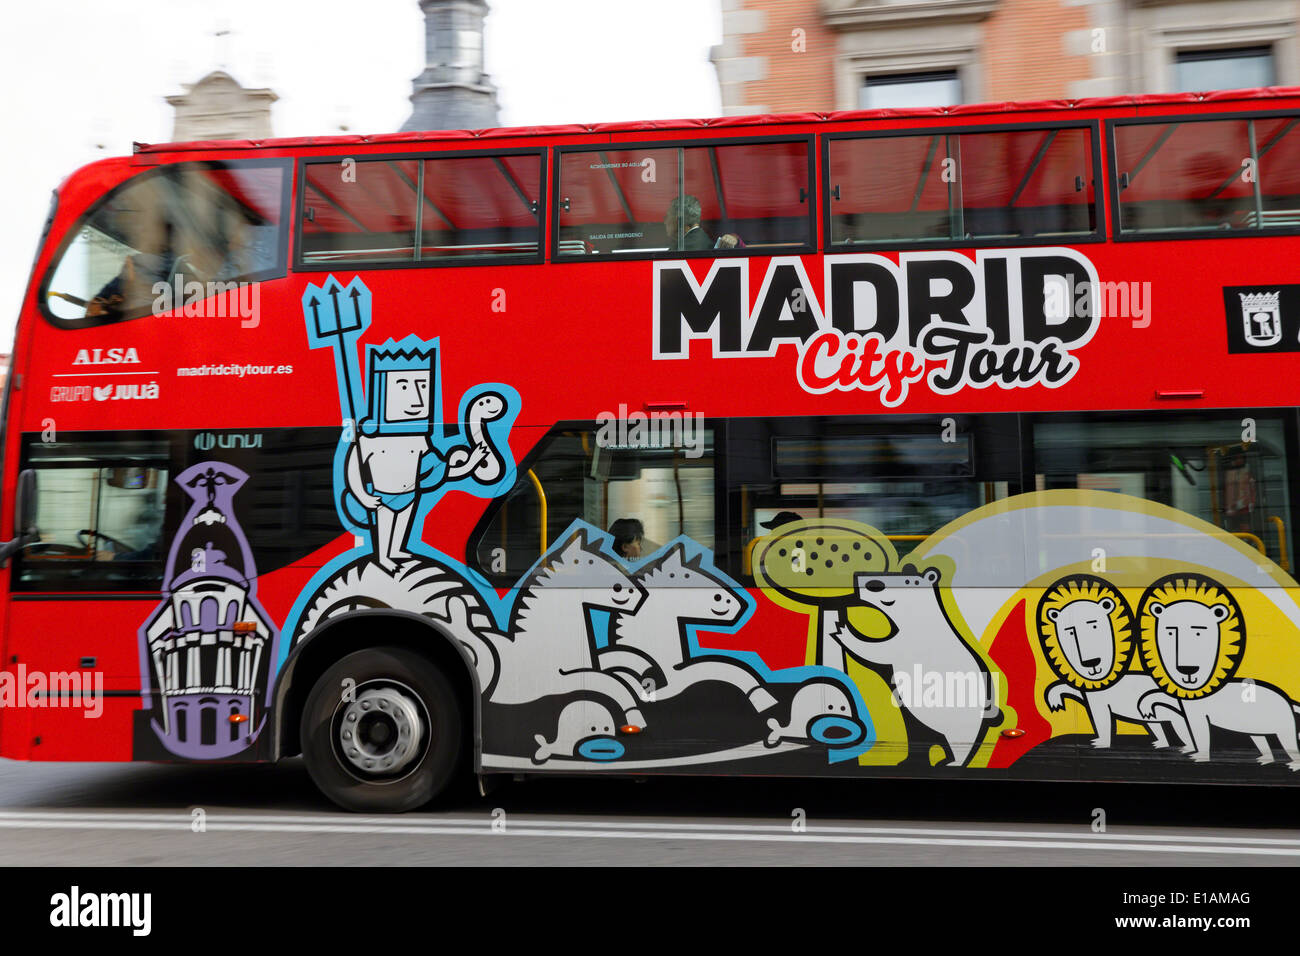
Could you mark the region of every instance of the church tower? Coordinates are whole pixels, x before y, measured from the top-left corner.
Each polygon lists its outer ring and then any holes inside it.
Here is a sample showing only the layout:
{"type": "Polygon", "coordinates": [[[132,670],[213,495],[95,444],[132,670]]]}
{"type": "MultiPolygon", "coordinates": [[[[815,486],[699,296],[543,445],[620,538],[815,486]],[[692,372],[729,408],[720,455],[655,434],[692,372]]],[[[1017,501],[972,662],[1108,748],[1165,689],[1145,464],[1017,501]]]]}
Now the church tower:
{"type": "Polygon", "coordinates": [[[450,129],[476,129],[496,126],[499,122],[496,89],[483,71],[483,43],[484,21],[489,9],[486,0],[419,0],[425,18],[426,68],[413,82],[413,114],[402,127],[402,131],[450,129]]]}

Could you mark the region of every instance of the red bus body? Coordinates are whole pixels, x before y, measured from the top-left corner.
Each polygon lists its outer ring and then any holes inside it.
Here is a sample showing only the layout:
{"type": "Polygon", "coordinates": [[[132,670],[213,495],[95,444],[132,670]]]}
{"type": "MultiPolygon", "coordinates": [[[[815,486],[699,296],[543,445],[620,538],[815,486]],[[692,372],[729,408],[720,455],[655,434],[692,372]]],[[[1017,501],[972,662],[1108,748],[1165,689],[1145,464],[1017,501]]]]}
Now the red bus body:
{"type": "MultiPolygon", "coordinates": [[[[62,184],[21,311],[4,422],[2,536],[16,539],[20,471],[66,466],[49,448],[117,441],[94,480],[96,509],[168,476],[159,586],[95,585],[98,564],[123,550],[91,536],[15,556],[0,573],[4,681],[0,756],[37,760],[271,760],[300,751],[299,722],[310,685],[346,652],[387,640],[441,647],[436,660],[462,689],[477,771],[918,775],[960,766],[968,775],[1288,784],[1300,780],[1294,707],[1300,700],[1300,608],[1294,579],[1300,319],[1272,294],[1299,281],[1300,223],[1275,210],[1268,228],[1119,236],[1116,123],[1300,116],[1300,90],[510,130],[152,146],[81,169],[62,184]],[[284,255],[276,274],[259,279],[257,316],[187,317],[177,308],[111,322],[61,325],[45,309],[55,266],[89,212],[114,188],[167,164],[285,160],[284,255]],[[1090,237],[827,244],[835,199],[825,150],[844,136],[1042,128],[1089,129],[1097,163],[1079,189],[1101,218],[1090,237]],[[767,254],[757,242],[728,254],[559,255],[562,151],[655,149],[772,141],[807,142],[812,158],[812,249],[767,254]],[[531,260],[436,265],[301,261],[304,208],[308,162],[517,152],[542,153],[541,253],[531,260]],[[553,486],[534,566],[520,565],[502,501],[529,515],[545,492],[547,440],[571,443],[674,411],[709,428],[713,541],[669,540],[685,518],[623,570],[648,593],[668,566],[696,575],[726,609],[717,628],[696,617],[664,618],[652,592],[623,613],[605,599],[620,563],[605,532],[621,476],[658,495],[672,480],[645,470],[602,478],[595,451],[565,479],[606,498],[574,516],[553,486]],[[194,699],[187,734],[205,745],[170,747],[160,688],[170,656],[221,631],[236,662],[257,636],[267,675],[244,704],[194,699]],[[1027,334],[1039,261],[1146,300],[1123,316],[1088,314],[1072,342],[1027,334]],[[413,453],[444,438],[438,495],[346,503],[350,448],[413,453]],[[341,386],[372,405],[382,362],[431,369],[434,433],[341,421],[341,386]],[[344,574],[383,577],[357,527],[414,506],[416,555],[387,573],[419,607],[376,591],[312,618],[344,574]],[[195,619],[178,610],[178,581],[203,571],[202,549],[257,598],[235,616],[195,619]],[[349,333],[363,382],[340,384],[341,354],[327,329],[310,342],[311,311],[353,288],[369,296],[370,319],[349,333]],[[952,294],[1010,330],[992,351],[926,332],[952,294]],[[679,658],[618,671],[590,660],[620,647],[639,617],[664,629],[679,658]],[[464,464],[479,441],[461,412],[489,393],[507,408],[488,434],[508,482],[464,464]],[[894,339],[867,334],[891,306],[889,290],[847,267],[873,264],[913,306],[928,292],[934,315],[902,316],[894,339]],[[878,530],[865,521],[872,496],[900,494],[920,525],[878,530]],[[924,497],[950,493],[980,495],[969,515],[924,527],[924,497]],[[48,674],[103,675],[97,720],[48,674]],[[228,468],[228,489],[202,483],[197,466],[228,468]],[[139,449],[166,447],[168,464],[132,466],[139,449]],[[975,677],[974,700],[953,701],[954,678],[975,677]],[[549,584],[574,612],[548,621],[549,584]],[[328,494],[331,500],[305,519],[296,503],[328,494]],[[1223,440],[1196,438],[1205,422],[1223,422],[1223,440]],[[593,565],[564,584],[567,557],[593,565]],[[834,269],[848,277],[830,314],[834,269]],[[1177,517],[1192,498],[1213,510],[1177,517]],[[224,540],[190,545],[218,524],[224,540]],[[444,575],[448,593],[416,577],[444,575]],[[273,479],[258,472],[280,454],[273,479]]],[[[1299,146],[1286,131],[1268,156],[1296,174],[1299,146]]],[[[673,452],[653,465],[679,478],[691,464],[673,452]]],[[[38,474],[43,510],[61,486],[38,474]]],[[[638,445],[625,431],[611,446],[621,455],[638,445]]],[[[213,700],[241,682],[218,676],[213,700]]]]}

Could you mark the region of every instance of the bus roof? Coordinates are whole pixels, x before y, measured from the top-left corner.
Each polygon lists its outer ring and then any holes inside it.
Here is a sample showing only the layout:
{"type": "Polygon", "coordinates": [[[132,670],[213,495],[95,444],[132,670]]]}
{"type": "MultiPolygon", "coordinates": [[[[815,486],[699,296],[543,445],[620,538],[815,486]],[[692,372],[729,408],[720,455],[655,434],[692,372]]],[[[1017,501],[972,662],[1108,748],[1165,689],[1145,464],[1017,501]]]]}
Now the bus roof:
{"type": "Polygon", "coordinates": [[[774,114],[692,119],[628,121],[588,124],[567,124],[524,127],[500,127],[475,130],[418,131],[390,133],[274,138],[259,140],[192,141],[154,144],[134,143],[135,154],[197,150],[283,148],[368,144],[391,144],[482,139],[701,129],[716,129],[907,118],[944,117],[1094,109],[1219,103],[1300,97],[1300,87],[1269,87],[1249,90],[1232,90],[994,103],[964,104],[955,106],[774,114]]]}

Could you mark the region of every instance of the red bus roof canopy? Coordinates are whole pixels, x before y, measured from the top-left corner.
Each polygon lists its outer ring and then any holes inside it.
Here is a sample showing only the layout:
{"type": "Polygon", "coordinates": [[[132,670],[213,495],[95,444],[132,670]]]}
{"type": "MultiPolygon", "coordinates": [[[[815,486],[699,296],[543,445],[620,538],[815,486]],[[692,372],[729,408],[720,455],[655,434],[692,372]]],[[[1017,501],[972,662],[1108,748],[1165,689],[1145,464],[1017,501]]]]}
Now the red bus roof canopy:
{"type": "Polygon", "coordinates": [[[1209,102],[1228,102],[1300,96],[1300,87],[1268,87],[1259,89],[1135,95],[1130,96],[971,104],[943,107],[815,112],[689,119],[623,121],[606,123],[487,128],[478,130],[414,131],[365,135],[358,134],[242,140],[201,141],[152,144],[134,143],[135,154],[197,150],[219,150],[389,144],[476,139],[563,136],[597,133],[652,132],[713,128],[724,129],[743,127],[931,117],[973,116],[1006,113],[1068,111],[1090,109],[1184,105],[1209,102]]]}

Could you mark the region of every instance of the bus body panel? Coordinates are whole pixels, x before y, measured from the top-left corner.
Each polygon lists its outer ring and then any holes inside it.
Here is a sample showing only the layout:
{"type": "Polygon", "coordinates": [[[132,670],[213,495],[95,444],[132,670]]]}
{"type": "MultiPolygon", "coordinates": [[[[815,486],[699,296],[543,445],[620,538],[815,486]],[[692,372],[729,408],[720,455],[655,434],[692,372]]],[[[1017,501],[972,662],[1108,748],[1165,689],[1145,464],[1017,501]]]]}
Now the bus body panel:
{"type": "Polygon", "coordinates": [[[19,325],[5,439],[4,532],[13,534],[18,471],[37,469],[51,494],[92,487],[94,526],[68,529],[0,572],[5,593],[0,754],[16,759],[267,760],[296,732],[297,715],[272,706],[286,661],[329,622],[388,609],[417,617],[456,641],[480,689],[476,762],[480,772],[728,773],[802,775],[981,773],[1032,779],[1145,779],[1290,784],[1300,766],[1300,596],[1294,579],[1297,340],[1257,346],[1291,304],[1297,235],[1114,240],[1111,120],[1300,108],[1295,94],[1204,104],[1186,99],[974,110],[854,119],[795,118],[749,128],[653,126],[460,140],[153,149],[89,167],[67,180],[32,286],[39,297],[88,210],[114,188],[171,163],[295,160],[544,148],[548,164],[575,148],[811,137],[817,193],[828,191],[820,149],[836,133],[1092,121],[1101,230],[1093,241],[970,242],[966,248],[826,247],[825,208],[813,209],[817,254],[567,259],[557,254],[554,180],[543,192],[545,262],[426,268],[300,266],[305,166],[296,163],[279,273],[213,296],[167,286],[150,315],[62,329],[30,294],[19,325]],[[919,515],[930,496],[935,524],[891,530],[864,519],[912,455],[929,456],[906,506],[919,515]],[[676,494],[676,522],[636,557],[618,552],[608,523],[633,499],[649,512],[676,494]],[[157,553],[129,556],[104,517],[128,499],[159,525],[157,553]],[[708,505],[707,536],[688,533],[683,475],[708,505]],[[989,342],[933,325],[958,310],[989,342]],[[682,455],[689,427],[707,428],[696,455],[682,455]],[[667,422],[664,442],[635,436],[649,422],[667,422]],[[103,691],[96,719],[70,703],[103,691]],[[1039,293],[1062,296],[1066,317],[1054,317],[1039,293]],[[404,412],[399,388],[424,387],[404,412]],[[155,577],[130,577],[133,560],[155,577]]]}

